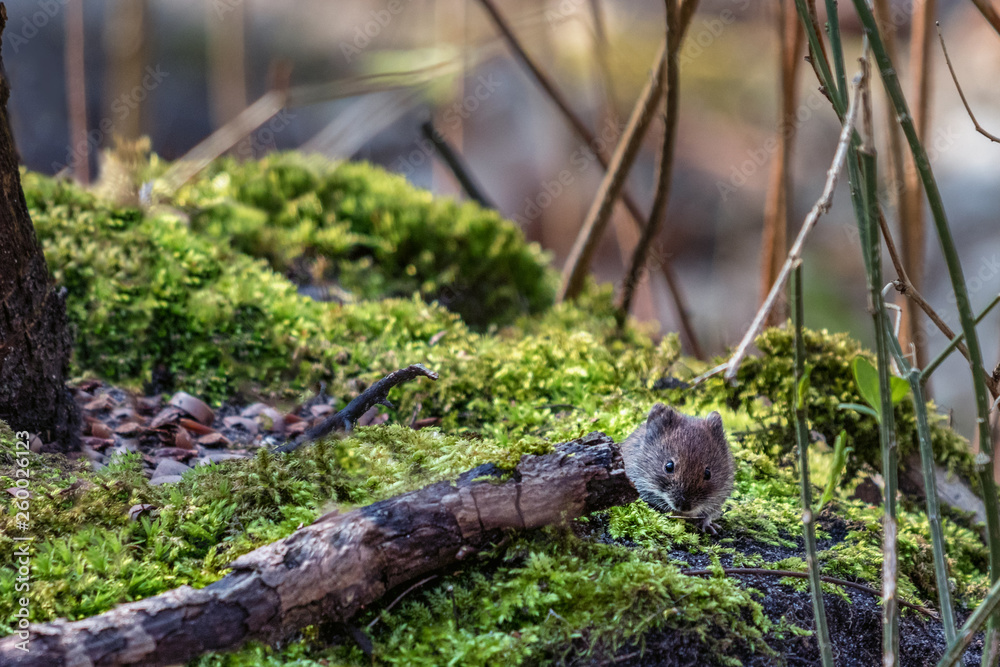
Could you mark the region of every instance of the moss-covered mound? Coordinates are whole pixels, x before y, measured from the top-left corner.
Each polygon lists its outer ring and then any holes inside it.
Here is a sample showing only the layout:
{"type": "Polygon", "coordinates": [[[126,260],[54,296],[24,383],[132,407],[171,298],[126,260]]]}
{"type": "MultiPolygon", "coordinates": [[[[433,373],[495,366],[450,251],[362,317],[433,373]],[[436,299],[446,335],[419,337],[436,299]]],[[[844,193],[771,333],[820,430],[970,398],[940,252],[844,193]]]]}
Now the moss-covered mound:
{"type": "MultiPolygon", "coordinates": [[[[134,454],[96,473],[80,463],[32,455],[33,621],[83,617],[184,584],[204,585],[225,575],[227,563],[249,550],[289,534],[325,511],[363,505],[460,473],[487,461],[508,467],[521,456],[596,430],[620,440],[641,422],[653,401],[664,400],[693,415],[721,410],[737,460],[736,488],[723,516],[718,540],[636,502],[580,520],[572,526],[518,535],[409,593],[392,610],[370,609],[357,622],[369,632],[378,660],[403,664],[482,664],[606,660],[641,652],[647,637],[671,637],[708,663],[739,664],[739,656],[771,654],[780,643],[807,633],[801,620],[767,612],[762,593],[725,577],[697,578],[681,574],[685,566],[727,565],[802,569],[798,490],[788,415],[791,354],[788,332],[771,329],[757,341],[763,355],[745,362],[736,389],[714,379],[691,389],[683,384],[706,367],[681,355],[674,335],[656,343],[634,327],[616,331],[609,291],[591,287],[581,301],[521,318],[506,328],[477,331],[457,314],[417,296],[321,303],[302,297],[282,273],[311,251],[337,258],[340,284],[365,297],[385,288],[432,295],[446,283],[436,257],[454,220],[482,212],[426,200],[424,222],[375,205],[401,184],[368,167],[345,165],[332,171],[291,155],[241,167],[223,162],[178,197],[177,208],[119,209],[69,185],[26,173],[24,188],[53,273],[64,287],[77,342],[74,368],[134,387],[156,380],[216,401],[242,393],[299,398],[324,381],[330,394],[346,403],[368,382],[409,363],[422,362],[440,373],[439,382],[411,382],[392,391],[394,425],[370,427],[277,457],[267,453],[192,470],[178,484],[150,487],[134,454]],[[403,426],[419,406],[420,415],[440,418],[437,428],[415,431],[403,426]],[[380,273],[366,277],[362,264],[380,253],[380,273]],[[129,507],[152,504],[152,512],[132,522],[129,507]],[[401,219],[396,238],[381,231],[401,219]]],[[[846,337],[808,331],[810,429],[832,440],[843,428],[859,452],[820,521],[823,571],[879,586],[880,511],[850,497],[860,475],[872,471],[873,420],[836,406],[860,401],[849,368],[853,356],[866,353],[846,337]]],[[[369,664],[371,659],[354,643],[317,626],[288,646],[247,648],[233,655],[205,657],[204,665],[369,664]]],[[[901,593],[908,601],[935,600],[927,523],[920,507],[904,502],[899,524],[901,593]]],[[[977,534],[961,521],[946,521],[951,572],[959,599],[973,603],[984,594],[986,550],[977,534]]],[[[8,633],[17,572],[11,567],[15,526],[12,498],[0,493],[0,635],[8,633]]],[[[960,467],[969,463],[962,439],[939,422],[934,435],[941,459],[960,467]]],[[[11,486],[14,472],[9,432],[0,426],[0,488],[11,486]]],[[[818,442],[812,457],[816,484],[824,484],[831,452],[818,442]]],[[[902,446],[912,437],[913,415],[904,401],[897,410],[902,446]]],[[[503,282],[509,261],[498,259],[481,283],[503,282]]],[[[463,263],[487,250],[469,245],[448,261],[463,263]]],[[[787,580],[781,584],[802,591],[804,580],[787,580]]],[[[522,245],[511,256],[535,256],[522,245]]]]}
{"type": "Polygon", "coordinates": [[[536,244],[526,244],[519,229],[496,213],[472,203],[458,204],[449,198],[433,198],[429,192],[413,188],[404,178],[367,164],[347,163],[332,168],[326,160],[290,153],[273,155],[259,161],[237,163],[231,159],[219,160],[176,194],[174,203],[190,213],[191,229],[206,234],[253,257],[263,258],[278,272],[320,281],[333,280],[360,299],[419,294],[428,301],[440,301],[474,328],[508,323],[521,314],[541,312],[553,303],[554,283],[547,258],[536,244]]]}

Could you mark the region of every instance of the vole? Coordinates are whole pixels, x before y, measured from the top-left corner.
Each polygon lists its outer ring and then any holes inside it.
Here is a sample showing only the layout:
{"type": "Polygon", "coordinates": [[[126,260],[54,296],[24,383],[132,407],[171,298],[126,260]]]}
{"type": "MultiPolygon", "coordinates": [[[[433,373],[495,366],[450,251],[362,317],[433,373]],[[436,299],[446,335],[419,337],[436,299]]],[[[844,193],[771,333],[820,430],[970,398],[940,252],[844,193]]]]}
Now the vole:
{"type": "Polygon", "coordinates": [[[654,509],[673,512],[688,518],[701,519],[701,529],[717,535],[713,519],[720,515],[723,503],[732,492],[734,481],[734,462],[719,412],[713,412],[705,419],[687,416],[662,403],[656,403],[649,412],[646,422],[640,426],[620,444],[627,475],[642,499],[654,509]]]}

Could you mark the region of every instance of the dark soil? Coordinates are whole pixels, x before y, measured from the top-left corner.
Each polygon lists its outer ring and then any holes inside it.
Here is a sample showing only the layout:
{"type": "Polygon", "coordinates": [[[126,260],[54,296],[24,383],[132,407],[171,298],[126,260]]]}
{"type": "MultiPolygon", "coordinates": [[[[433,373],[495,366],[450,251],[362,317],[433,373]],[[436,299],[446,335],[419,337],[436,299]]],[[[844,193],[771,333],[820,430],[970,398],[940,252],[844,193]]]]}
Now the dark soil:
{"type": "MultiPolygon", "coordinates": [[[[877,597],[862,591],[846,588],[850,603],[835,594],[823,594],[835,663],[839,667],[874,667],[882,663],[881,606],[877,597]]],[[[642,637],[644,648],[640,649],[638,643],[624,647],[614,657],[582,664],[607,665],[611,664],[631,667],[691,667],[714,664],[705,654],[706,648],[694,635],[654,630],[642,637]]],[[[767,616],[773,621],[784,620],[799,627],[814,631],[812,599],[808,591],[799,592],[781,582],[778,576],[748,575],[730,575],[739,580],[744,588],[754,588],[762,594],[757,599],[767,616]]],[[[904,608],[900,624],[900,666],[919,667],[936,665],[946,648],[941,622],[904,608]]],[[[816,636],[767,637],[777,657],[735,652],[733,656],[747,667],[821,665],[816,636]]],[[[769,563],[795,556],[805,558],[804,550],[796,536],[784,536],[799,543],[794,548],[773,545],[738,536],[729,546],[744,554],[760,554],[769,563]]],[[[605,515],[590,516],[588,523],[579,523],[576,532],[579,537],[604,543],[615,543],[635,548],[635,544],[609,537],[605,515]]],[[[831,535],[819,544],[822,550],[842,541],[849,527],[837,517],[823,517],[820,522],[824,531],[831,535]]],[[[676,550],[669,552],[669,559],[688,563],[693,570],[708,567],[710,560],[705,554],[676,550]]],[[[980,665],[983,640],[981,632],[973,641],[961,664],[980,665]]],[[[722,556],[721,561],[724,567],[732,566],[732,557],[722,556]]],[[[959,611],[957,621],[963,623],[969,612],[959,611]]]]}

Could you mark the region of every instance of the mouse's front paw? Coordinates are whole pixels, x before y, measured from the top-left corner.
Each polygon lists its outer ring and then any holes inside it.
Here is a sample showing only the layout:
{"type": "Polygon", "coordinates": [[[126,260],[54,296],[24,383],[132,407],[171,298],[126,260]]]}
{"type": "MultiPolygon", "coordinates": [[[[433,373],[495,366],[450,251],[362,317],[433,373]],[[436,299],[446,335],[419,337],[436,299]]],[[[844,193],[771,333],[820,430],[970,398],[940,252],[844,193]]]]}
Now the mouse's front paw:
{"type": "Polygon", "coordinates": [[[713,522],[712,518],[705,517],[700,524],[700,527],[703,532],[709,533],[714,536],[718,536],[718,532],[719,526],[713,522]]]}

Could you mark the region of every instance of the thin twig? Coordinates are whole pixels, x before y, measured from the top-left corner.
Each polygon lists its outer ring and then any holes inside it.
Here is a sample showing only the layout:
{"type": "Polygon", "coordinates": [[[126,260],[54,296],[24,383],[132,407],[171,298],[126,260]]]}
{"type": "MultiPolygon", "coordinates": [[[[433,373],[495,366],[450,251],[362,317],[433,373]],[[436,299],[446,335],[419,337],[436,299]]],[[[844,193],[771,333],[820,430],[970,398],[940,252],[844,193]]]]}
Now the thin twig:
{"type": "MultiPolygon", "coordinates": [[[[900,239],[906,266],[911,268],[916,278],[922,279],[925,249],[925,225],[913,223],[917,218],[911,214],[908,207],[913,200],[908,194],[908,185],[905,175],[905,165],[902,135],[890,104],[881,104],[887,127],[888,161],[887,192],[890,208],[895,210],[900,230],[900,239]]],[[[916,366],[921,367],[926,363],[927,343],[920,334],[921,319],[913,304],[905,300],[901,304],[903,338],[901,342],[904,347],[914,346],[916,366]]],[[[896,53],[895,26],[889,0],[876,0],[873,4],[875,15],[883,35],[888,53],[894,62],[899,62],[896,53]]],[[[884,216],[880,215],[880,223],[887,245],[891,242],[884,216]]],[[[894,258],[894,264],[899,274],[901,262],[894,258]]]]}
{"type": "Polygon", "coordinates": [[[496,206],[488,197],[472,175],[462,156],[453,148],[434,126],[432,121],[428,120],[421,125],[421,131],[424,137],[429,140],[441,159],[451,171],[463,189],[470,198],[485,208],[496,210],[496,206]]]}
{"type": "MultiPolygon", "coordinates": [[[[609,168],[610,161],[607,155],[595,148],[597,144],[595,136],[580,117],[574,112],[552,81],[529,55],[519,41],[508,23],[497,9],[492,0],[479,0],[482,5],[514,54],[556,106],[574,131],[593,151],[598,162],[606,172],[609,168]]],[[[672,265],[664,258],[660,265],[673,301],[680,328],[682,340],[697,358],[704,359],[704,355],[698,343],[684,296],[672,265]]],[[[641,231],[646,217],[624,186],[621,192],[621,201],[627,210],[635,226],[641,231]]],[[[682,17],[686,10],[682,7],[682,17]]]]}
{"type": "Polygon", "coordinates": [[[410,586],[405,590],[383,609],[380,612],[365,628],[370,631],[379,620],[381,620],[381,613],[390,611],[393,607],[407,595],[415,589],[432,580],[438,577],[438,575],[431,575],[417,582],[410,586]]]}
{"type": "MultiPolygon", "coordinates": [[[[667,45],[665,90],[666,94],[664,129],[657,180],[657,186],[649,219],[636,246],[624,282],[618,312],[618,326],[622,327],[630,310],[635,289],[639,281],[652,242],[659,230],[668,207],[679,116],[679,63],[678,56],[687,24],[682,23],[681,8],[678,0],[666,0],[666,41],[667,45]]],[[[683,8],[689,21],[699,0],[686,0],[683,8]]]]}
{"type": "MultiPolygon", "coordinates": [[[[929,363],[921,372],[922,380],[924,383],[936,369],[955,348],[961,345],[960,341],[964,338],[964,332],[962,332],[952,338],[949,343],[936,358],[929,363]]],[[[998,295],[975,317],[975,324],[980,323],[983,318],[1000,302],[1000,295],[998,295]]],[[[988,378],[995,386],[996,378],[992,375],[988,378]]],[[[997,393],[993,393],[994,401],[997,397],[997,393]]]]}
{"type": "MultiPolygon", "coordinates": [[[[793,266],[800,258],[805,241],[821,215],[829,209],[838,176],[845,162],[855,120],[859,109],[857,93],[863,80],[860,74],[853,80],[853,89],[855,93],[850,102],[831,166],[828,171],[824,189],[820,197],[807,215],[772,288],[733,355],[726,365],[718,367],[725,370],[726,381],[732,381],[735,377],[742,361],[761,328],[784,285],[793,266]]],[[[698,379],[706,378],[707,373],[698,379]]]]}
{"type": "Polygon", "coordinates": [[[957,641],[948,648],[937,667],[951,667],[959,661],[976,634],[983,624],[1000,604],[1000,580],[997,580],[990,588],[984,600],[969,617],[958,633],[957,641]]]}
{"type": "Polygon", "coordinates": [[[938,599],[946,641],[949,645],[954,642],[956,634],[955,623],[948,578],[946,559],[946,544],[942,526],[935,471],[935,461],[926,401],[921,380],[921,372],[909,364],[902,352],[898,339],[898,333],[894,335],[885,327],[891,352],[900,371],[910,384],[912,395],[912,401],[917,422],[917,431],[928,523],[931,531],[936,586],[938,593],[938,599]]]}
{"type": "MultiPolygon", "coordinates": [[[[807,579],[810,574],[806,572],[760,568],[722,568],[723,572],[730,575],[753,575],[791,577],[807,579]]],[[[828,576],[821,575],[821,580],[826,583],[848,587],[865,592],[877,598],[880,594],[878,591],[864,584],[828,576]]],[[[938,619],[936,612],[925,607],[900,600],[900,605],[912,609],[932,619],[938,619]]],[[[693,570],[681,570],[681,573],[690,576],[707,576],[714,575],[716,571],[704,569],[693,570]]]]}
{"type": "Polygon", "coordinates": [[[590,8],[594,31],[596,60],[599,67],[602,90],[605,101],[605,115],[613,124],[617,125],[615,106],[616,96],[608,53],[608,40],[604,16],[600,0],[589,0],[590,8]]]}
{"type": "Polygon", "coordinates": [[[971,0],[972,2],[997,33],[1000,34],[1000,14],[997,13],[990,0],[971,0]]]}
{"type": "Polygon", "coordinates": [[[635,105],[627,127],[617,146],[604,178],[564,266],[558,300],[562,301],[575,298],[582,289],[590,267],[591,260],[608,222],[611,212],[639,150],[642,139],[654,116],[662,93],[665,79],[667,44],[665,39],[655,57],[649,78],[635,105]]]}
{"type": "Polygon", "coordinates": [[[291,452],[304,444],[321,438],[335,430],[350,431],[357,420],[372,407],[380,404],[392,407],[387,398],[389,391],[396,386],[421,376],[437,381],[439,375],[420,364],[413,364],[405,368],[392,372],[374,383],[349,403],[345,408],[308,430],[301,436],[276,448],[275,453],[291,452]]]}
{"type": "MultiPolygon", "coordinates": [[[[961,263],[947,218],[940,192],[932,171],[926,150],[918,137],[903,94],[896,69],[886,52],[874,18],[865,0],[852,0],[870,41],[884,86],[892,103],[916,164],[932,214],[935,229],[946,264],[966,342],[969,350],[976,401],[978,433],[982,456],[991,464],[979,466],[978,473],[986,512],[987,540],[989,547],[990,577],[991,585],[1000,579],[1000,502],[995,481],[992,474],[994,454],[990,432],[988,390],[978,370],[982,365],[982,354],[961,263]]],[[[1000,613],[991,618],[988,628],[984,658],[987,662],[994,658],[990,654],[996,645],[1000,626],[1000,613]]]]}
{"type": "Polygon", "coordinates": [[[795,338],[794,365],[794,377],[796,390],[792,392],[792,412],[795,417],[795,427],[799,465],[799,478],[802,509],[803,537],[813,605],[817,640],[823,667],[833,667],[834,663],[821,586],[821,577],[813,514],[812,492],[809,476],[808,445],[809,441],[804,394],[805,368],[805,346],[803,338],[804,302],[802,283],[802,263],[800,259],[795,264],[792,275],[792,308],[795,338]]]}
{"type": "Polygon", "coordinates": [[[941,30],[939,21],[936,23],[939,40],[950,73],[965,108],[977,131],[990,140],[994,142],[1000,143],[1000,139],[986,130],[978,123],[961,87],[949,56],[941,30]]]}

